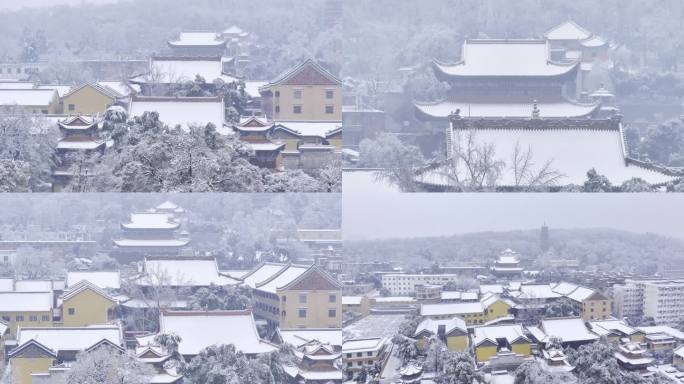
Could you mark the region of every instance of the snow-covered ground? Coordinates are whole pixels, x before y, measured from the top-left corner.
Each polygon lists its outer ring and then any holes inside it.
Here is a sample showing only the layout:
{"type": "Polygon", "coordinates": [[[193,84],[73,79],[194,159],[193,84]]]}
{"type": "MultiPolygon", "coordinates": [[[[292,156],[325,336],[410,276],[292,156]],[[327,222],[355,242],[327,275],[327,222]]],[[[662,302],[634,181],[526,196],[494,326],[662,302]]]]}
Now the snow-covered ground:
{"type": "Polygon", "coordinates": [[[401,192],[398,186],[392,184],[386,181],[378,180],[375,176],[375,171],[369,170],[343,170],[343,189],[345,193],[349,192],[354,193],[394,193],[401,192]]]}
{"type": "Polygon", "coordinates": [[[343,328],[343,339],[356,338],[361,338],[382,337],[390,339],[396,334],[399,326],[406,316],[402,314],[403,315],[369,315],[356,322],[351,324],[348,326],[343,328]]]}

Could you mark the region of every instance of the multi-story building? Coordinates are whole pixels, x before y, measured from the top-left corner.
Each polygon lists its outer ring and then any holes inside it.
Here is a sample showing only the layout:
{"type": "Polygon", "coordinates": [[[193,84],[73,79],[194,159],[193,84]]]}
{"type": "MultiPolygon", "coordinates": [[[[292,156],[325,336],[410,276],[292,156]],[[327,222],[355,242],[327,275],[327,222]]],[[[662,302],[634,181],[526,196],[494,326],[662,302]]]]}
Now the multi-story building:
{"type": "Polygon", "coordinates": [[[489,294],[477,301],[450,303],[422,304],[420,310],[421,317],[438,320],[441,319],[449,319],[454,317],[458,317],[464,320],[467,326],[471,326],[482,325],[491,321],[510,316],[511,303],[507,300],[501,298],[497,295],[489,294]]]}
{"type": "Polygon", "coordinates": [[[635,281],[626,281],[624,284],[614,285],[612,290],[613,294],[613,310],[617,318],[634,317],[643,316],[643,285],[635,281]]]}
{"type": "Polygon", "coordinates": [[[456,282],[463,280],[463,274],[403,274],[393,273],[391,274],[383,274],[381,278],[382,286],[388,290],[389,290],[392,295],[397,296],[415,295],[416,291],[416,286],[421,285],[423,286],[428,285],[444,285],[451,281],[456,282]]]}
{"type": "Polygon", "coordinates": [[[559,293],[573,302],[579,311],[583,320],[587,321],[598,320],[602,320],[611,316],[611,307],[610,300],[599,291],[569,283],[562,282],[557,284],[552,284],[552,288],[553,292],[559,293]]]}
{"type": "Polygon", "coordinates": [[[305,61],[263,86],[259,90],[263,99],[262,103],[266,116],[270,119],[281,122],[292,121],[329,121],[342,122],[342,86],[341,81],[314,61],[309,59],[305,61]]]}
{"type": "Polygon", "coordinates": [[[492,274],[499,277],[520,277],[524,269],[520,266],[520,255],[516,252],[510,249],[507,249],[501,252],[491,269],[492,274]]]}
{"type": "MultiPolygon", "coordinates": [[[[459,62],[451,64],[436,61],[433,66],[436,78],[451,85],[447,97],[439,101],[415,104],[417,118],[425,123],[425,131],[444,129],[445,158],[455,158],[469,145],[495,145],[497,158],[502,160],[513,159],[518,162],[520,148],[527,148],[537,164],[552,160],[554,169],[563,174],[558,184],[582,184],[586,178],[586,170],[600,164],[602,174],[617,184],[638,176],[651,184],[666,183],[673,178],[672,171],[630,157],[625,150],[621,117],[612,109],[602,109],[599,101],[575,100],[577,94],[579,74],[589,63],[580,62],[581,53],[574,52],[573,57],[556,60],[552,59],[548,39],[465,39],[459,62]]],[[[461,162],[447,162],[443,165],[420,171],[416,180],[429,190],[451,190],[459,187],[454,175],[466,172],[461,162]]],[[[522,181],[518,167],[511,167],[497,175],[496,186],[517,187],[530,181],[522,181]]]]}
{"type": "Polygon", "coordinates": [[[116,104],[119,100],[123,103],[126,96],[121,94],[116,90],[107,86],[100,85],[99,83],[87,83],[78,87],[74,87],[68,92],[62,96],[61,100],[64,113],[73,114],[98,115],[103,115],[107,108],[116,104]]]}
{"type": "Polygon", "coordinates": [[[183,236],[180,230],[181,224],[174,214],[149,212],[131,214],[129,222],[121,224],[122,232],[120,238],[112,240],[115,248],[112,254],[122,260],[131,261],[151,255],[160,255],[169,256],[178,255],[181,249],[189,244],[190,239],[183,236]]]}
{"type": "Polygon", "coordinates": [[[441,301],[442,287],[441,285],[417,285],[415,289],[415,296],[417,300],[422,301],[441,301]]]}
{"type": "Polygon", "coordinates": [[[82,154],[88,156],[94,153],[104,154],[106,147],[106,141],[99,138],[98,130],[98,120],[85,116],[79,116],[77,115],[68,117],[63,120],[57,122],[62,137],[57,144],[57,153],[60,159],[60,164],[53,172],[53,178],[52,191],[61,191],[75,175],[87,175],[90,170],[81,165],[78,169],[74,169],[76,154],[82,154]]]}
{"type": "Polygon", "coordinates": [[[644,300],[643,311],[644,316],[648,316],[653,318],[657,324],[672,325],[677,325],[681,320],[684,309],[684,281],[650,281],[643,284],[643,296],[644,300]]]}
{"type": "Polygon", "coordinates": [[[253,288],[254,311],[256,316],[267,321],[271,327],[278,327],[286,329],[297,328],[341,328],[342,322],[342,284],[316,264],[308,266],[286,264],[264,263],[245,275],[241,277],[244,284],[253,288]]]}
{"type": "Polygon", "coordinates": [[[19,327],[37,327],[41,326],[46,327],[52,326],[53,309],[53,296],[52,292],[0,292],[0,317],[4,323],[6,323],[9,329],[9,338],[13,339],[19,327]]]}
{"type": "Polygon", "coordinates": [[[681,314],[684,309],[684,280],[628,280],[623,284],[613,286],[613,296],[615,303],[615,312],[618,317],[648,316],[653,318],[658,325],[676,325],[681,318],[681,314]]]}
{"type": "Polygon", "coordinates": [[[343,368],[348,372],[352,372],[364,370],[381,364],[386,357],[388,341],[384,338],[365,338],[363,339],[349,339],[344,341],[342,347],[342,354],[343,368]]]}

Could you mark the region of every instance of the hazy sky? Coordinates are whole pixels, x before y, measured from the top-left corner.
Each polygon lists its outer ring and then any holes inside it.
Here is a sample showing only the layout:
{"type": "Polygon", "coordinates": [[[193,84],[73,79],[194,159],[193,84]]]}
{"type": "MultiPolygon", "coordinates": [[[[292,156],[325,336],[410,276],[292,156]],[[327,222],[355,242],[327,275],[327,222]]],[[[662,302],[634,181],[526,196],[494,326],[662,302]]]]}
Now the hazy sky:
{"type": "Polygon", "coordinates": [[[345,239],[436,236],[488,231],[502,231],[538,228],[545,222],[552,228],[611,228],[641,233],[650,232],[684,239],[684,194],[603,194],[581,193],[563,194],[547,193],[543,194],[493,193],[468,194],[448,193],[414,194],[372,194],[344,193],[343,198],[343,227],[345,239]]]}
{"type": "Polygon", "coordinates": [[[79,5],[83,3],[95,4],[114,3],[119,0],[0,0],[0,10],[16,10],[21,8],[34,7],[41,7],[59,5],[79,5]]]}

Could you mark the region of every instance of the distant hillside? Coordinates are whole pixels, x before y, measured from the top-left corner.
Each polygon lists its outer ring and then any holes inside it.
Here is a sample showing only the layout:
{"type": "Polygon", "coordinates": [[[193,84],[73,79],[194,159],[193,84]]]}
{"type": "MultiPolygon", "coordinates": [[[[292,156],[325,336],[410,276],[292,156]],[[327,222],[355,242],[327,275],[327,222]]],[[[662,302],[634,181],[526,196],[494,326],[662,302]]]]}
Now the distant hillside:
{"type": "Polygon", "coordinates": [[[509,248],[520,253],[527,264],[535,264],[541,259],[553,258],[578,259],[583,267],[597,266],[602,269],[611,269],[629,271],[652,271],[661,270],[680,263],[684,260],[684,241],[648,233],[640,234],[610,229],[551,230],[550,235],[551,250],[546,254],[542,254],[540,247],[540,235],[538,230],[523,230],[503,232],[486,232],[440,237],[430,237],[407,239],[388,239],[345,242],[345,253],[350,260],[393,260],[401,262],[410,267],[431,265],[436,261],[442,264],[465,262],[489,265],[500,251],[509,248]]]}

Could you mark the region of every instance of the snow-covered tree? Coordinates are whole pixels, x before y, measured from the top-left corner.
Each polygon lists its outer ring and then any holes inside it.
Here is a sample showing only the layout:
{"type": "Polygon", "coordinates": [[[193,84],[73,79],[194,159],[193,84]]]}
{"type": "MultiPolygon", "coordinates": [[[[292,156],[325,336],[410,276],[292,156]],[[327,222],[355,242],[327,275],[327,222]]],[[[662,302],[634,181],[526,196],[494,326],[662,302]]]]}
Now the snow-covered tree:
{"type": "Polygon", "coordinates": [[[73,384],[119,384],[123,383],[138,384],[147,384],[155,373],[151,366],[138,360],[134,357],[123,351],[118,350],[108,346],[102,346],[91,351],[78,353],[76,361],[72,365],[67,374],[66,382],[73,384]]]}
{"type": "Polygon", "coordinates": [[[444,342],[437,337],[432,336],[428,341],[427,349],[425,352],[425,356],[424,369],[428,372],[442,372],[449,353],[447,347],[444,342]]]}
{"type": "Polygon", "coordinates": [[[587,173],[587,180],[585,181],[583,191],[586,192],[610,192],[612,188],[612,184],[607,178],[607,177],[598,173],[595,168],[591,168],[587,173]]]}
{"type": "Polygon", "coordinates": [[[0,110],[0,173],[7,175],[7,179],[0,182],[0,189],[10,192],[19,192],[26,191],[28,183],[28,189],[33,192],[50,191],[53,167],[57,164],[56,149],[59,133],[55,125],[40,117],[28,115],[22,108],[2,106],[0,110]]]}
{"type": "Polygon", "coordinates": [[[472,384],[485,383],[481,373],[476,371],[474,359],[469,354],[458,352],[449,352],[444,362],[444,369],[435,379],[436,384],[472,384]]]}
{"type": "Polygon", "coordinates": [[[170,358],[179,362],[182,361],[182,357],[179,352],[179,345],[182,341],[181,337],[174,333],[160,333],[154,337],[154,342],[165,348],[166,352],[169,354],[170,358]]]}
{"type": "Polygon", "coordinates": [[[30,167],[27,162],[9,159],[0,159],[0,192],[5,193],[30,192],[30,179],[31,181],[30,167]]]}
{"type": "Polygon", "coordinates": [[[552,373],[544,370],[538,362],[533,360],[524,363],[516,369],[515,374],[514,384],[564,384],[577,382],[572,374],[562,372],[552,373]]]}
{"type": "Polygon", "coordinates": [[[247,308],[250,302],[251,293],[250,290],[243,287],[223,286],[217,286],[212,284],[208,287],[204,287],[199,289],[192,295],[188,299],[190,305],[193,309],[210,310],[241,310],[247,308]]]}
{"type": "Polygon", "coordinates": [[[277,384],[275,374],[269,370],[273,363],[266,363],[263,357],[256,359],[249,359],[243,354],[237,351],[233,345],[215,345],[204,349],[188,363],[180,365],[180,371],[184,376],[184,383],[191,384],[241,384],[245,383],[262,384],[277,384]]]}
{"type": "Polygon", "coordinates": [[[579,315],[579,310],[570,299],[564,297],[551,303],[545,307],[545,317],[562,317],[575,316],[579,315]]]}
{"type": "Polygon", "coordinates": [[[620,187],[620,192],[651,192],[655,190],[649,183],[644,180],[640,178],[633,178],[623,182],[620,187]]]}
{"type": "Polygon", "coordinates": [[[359,167],[372,168],[380,168],[381,170],[376,173],[376,177],[390,182],[397,185],[404,191],[409,192],[416,191],[418,187],[415,181],[416,171],[425,165],[425,160],[418,147],[411,145],[404,144],[397,136],[387,133],[383,133],[378,135],[376,139],[365,139],[360,142],[359,149],[359,167]]]}

